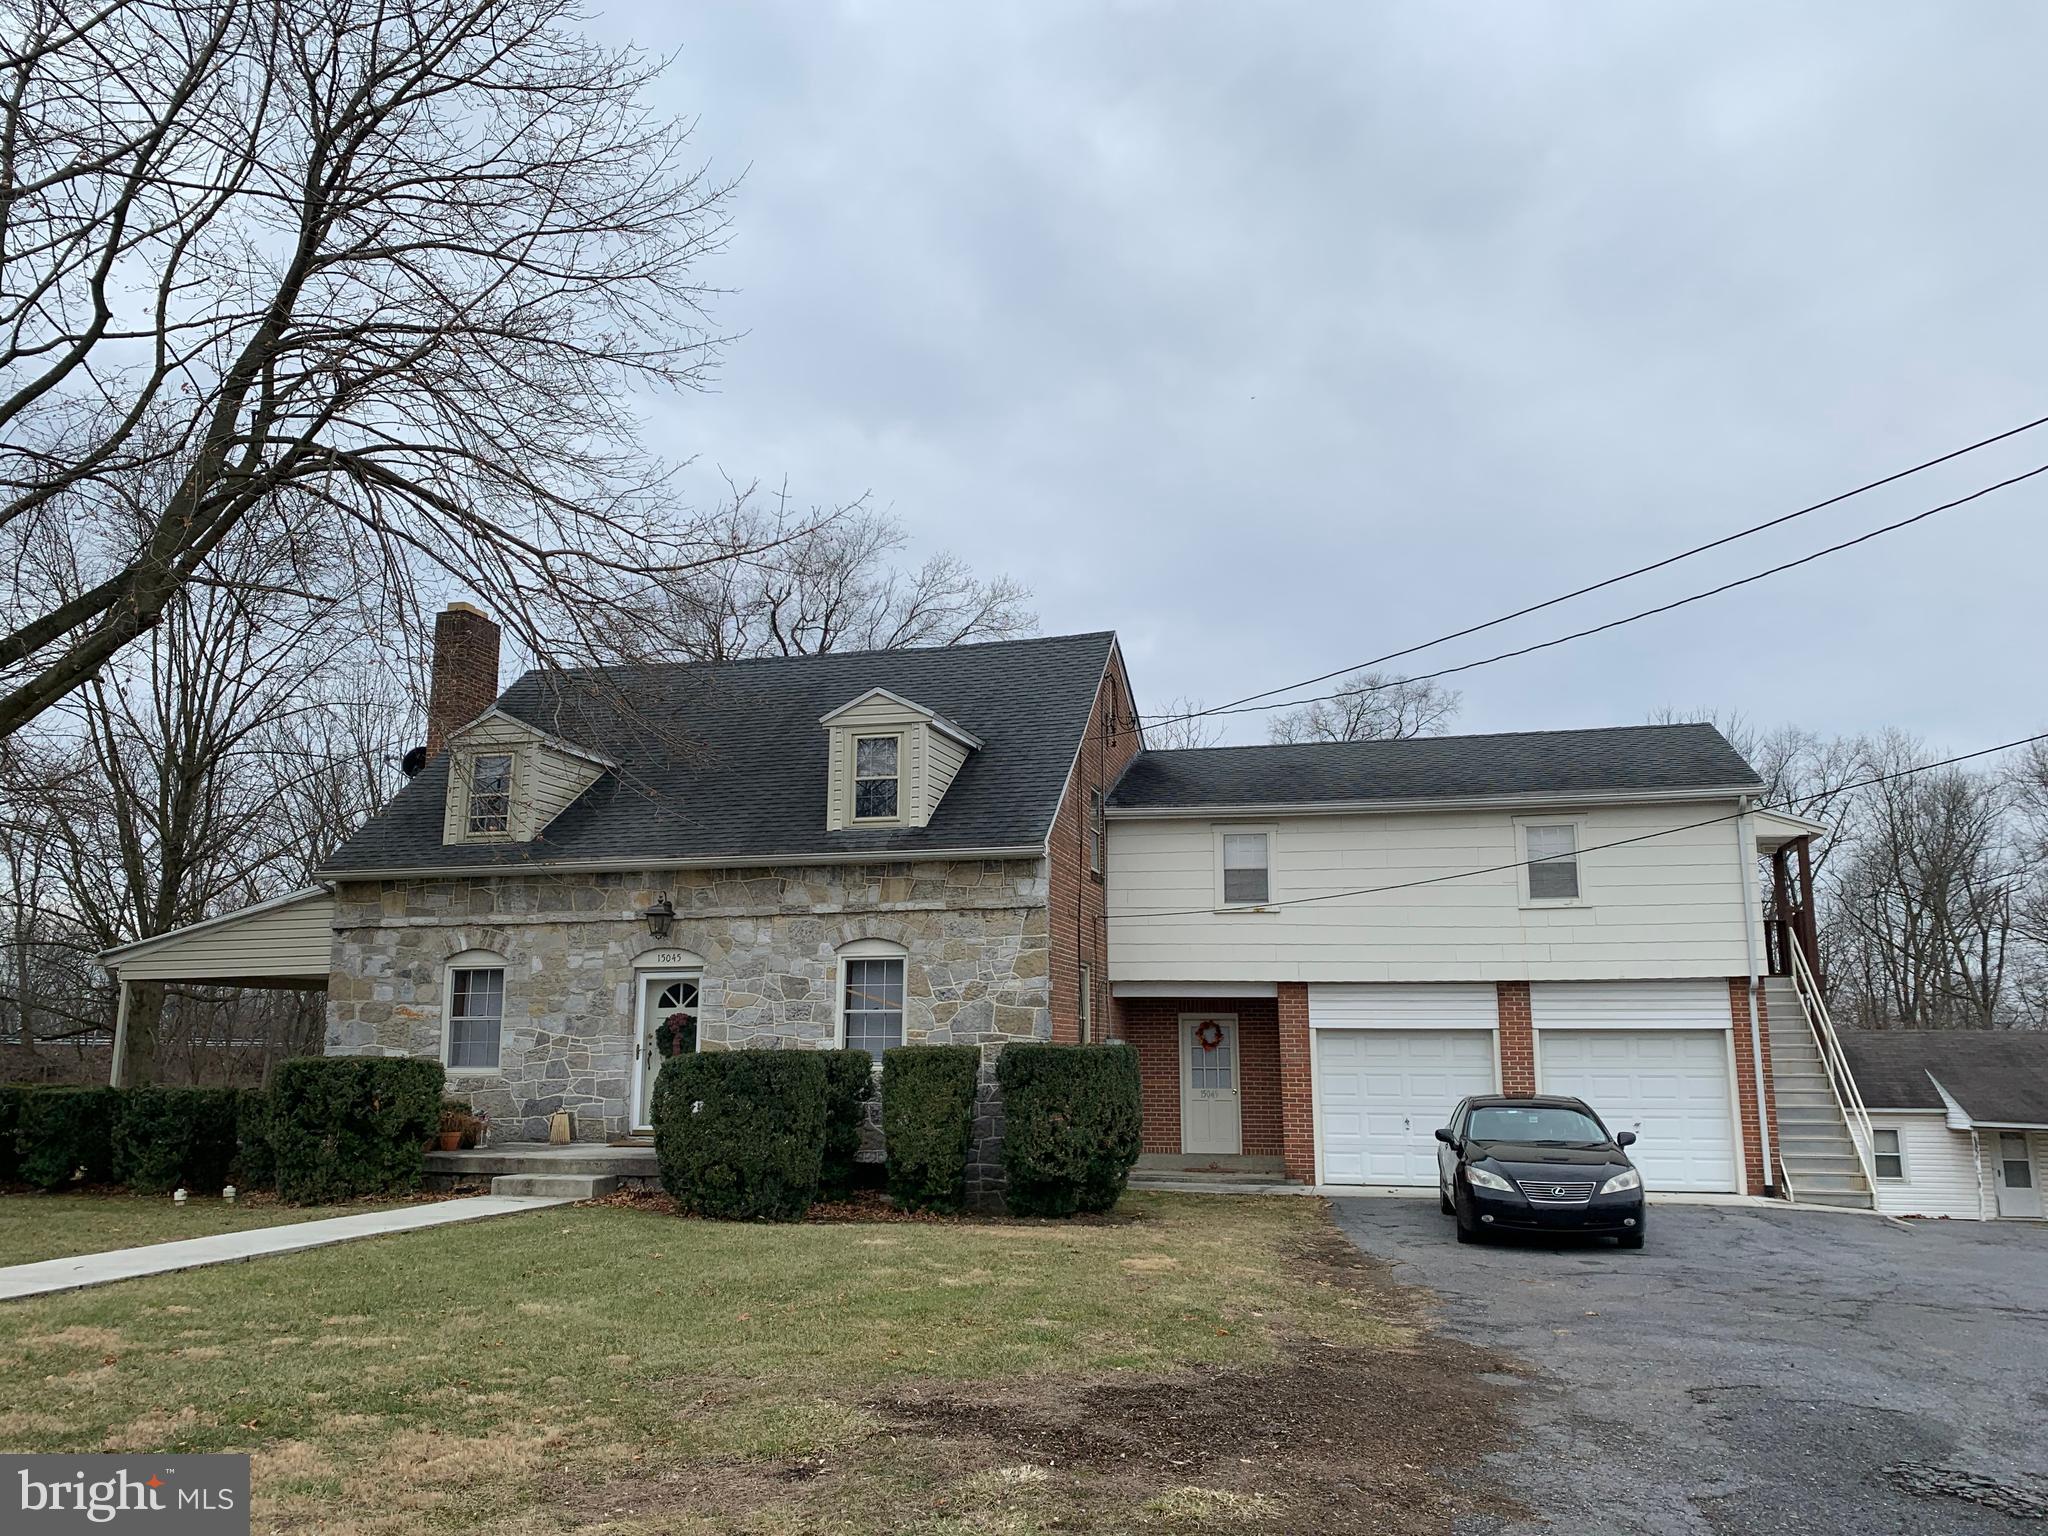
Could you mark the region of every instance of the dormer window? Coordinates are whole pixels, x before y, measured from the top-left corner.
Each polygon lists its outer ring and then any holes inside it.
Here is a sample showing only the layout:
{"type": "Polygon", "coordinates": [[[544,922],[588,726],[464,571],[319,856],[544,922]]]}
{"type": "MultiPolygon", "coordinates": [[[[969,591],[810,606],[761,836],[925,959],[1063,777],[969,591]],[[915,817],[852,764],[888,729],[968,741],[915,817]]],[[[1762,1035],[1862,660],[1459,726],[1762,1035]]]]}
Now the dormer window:
{"type": "Polygon", "coordinates": [[[854,819],[858,821],[892,821],[898,818],[901,799],[900,763],[901,737],[894,735],[855,736],[854,819]]]}
{"type": "Polygon", "coordinates": [[[514,758],[511,753],[480,753],[471,760],[467,818],[467,830],[470,836],[500,835],[509,831],[514,758]]]}

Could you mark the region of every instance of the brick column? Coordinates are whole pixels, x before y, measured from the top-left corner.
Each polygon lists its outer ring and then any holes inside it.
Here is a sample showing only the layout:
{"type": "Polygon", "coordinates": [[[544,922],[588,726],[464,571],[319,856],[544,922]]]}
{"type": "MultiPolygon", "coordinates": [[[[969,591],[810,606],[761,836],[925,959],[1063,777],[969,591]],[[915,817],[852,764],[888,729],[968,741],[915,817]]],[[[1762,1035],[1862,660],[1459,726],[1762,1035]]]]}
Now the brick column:
{"type": "Polygon", "coordinates": [[[1502,1081],[1502,1092],[1509,1095],[1527,1095],[1537,1092],[1535,1072],[1530,986],[1527,981],[1503,981],[1497,983],[1497,1008],[1502,1081]]]}
{"type": "Polygon", "coordinates": [[[1282,1154],[1288,1178],[1311,1184],[1315,1178],[1313,1094],[1307,984],[1281,981],[1278,985],[1277,1015],[1280,1074],[1282,1154]]]}
{"type": "MultiPolygon", "coordinates": [[[[1774,1170],[1765,1169],[1759,1128],[1761,1112],[1756,1081],[1754,1049],[1752,1045],[1750,1011],[1747,1005],[1749,986],[1747,977],[1729,977],[1729,985],[1739,1116],[1743,1141],[1742,1152],[1748,1191],[1755,1194],[1774,1184],[1774,1170]]],[[[1772,1143],[1775,1153],[1778,1132],[1774,1113],[1766,1006],[1760,985],[1757,997],[1756,1039],[1764,1058],[1764,1098],[1771,1114],[1772,1143]]]]}

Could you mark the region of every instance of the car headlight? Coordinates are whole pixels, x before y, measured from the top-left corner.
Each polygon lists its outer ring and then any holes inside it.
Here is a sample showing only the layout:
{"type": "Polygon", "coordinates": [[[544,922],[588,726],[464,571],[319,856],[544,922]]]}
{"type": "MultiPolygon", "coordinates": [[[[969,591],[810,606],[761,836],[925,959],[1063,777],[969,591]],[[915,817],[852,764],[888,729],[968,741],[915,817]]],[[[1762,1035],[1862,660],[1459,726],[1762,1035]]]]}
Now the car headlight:
{"type": "Polygon", "coordinates": [[[1505,1177],[1478,1166],[1471,1166],[1466,1169],[1467,1179],[1473,1186],[1507,1192],[1515,1192],[1515,1186],[1505,1177]]]}
{"type": "Polygon", "coordinates": [[[1611,1194],[1640,1189],[1643,1182],[1638,1171],[1632,1167],[1604,1181],[1600,1188],[1600,1194],[1611,1194]]]}

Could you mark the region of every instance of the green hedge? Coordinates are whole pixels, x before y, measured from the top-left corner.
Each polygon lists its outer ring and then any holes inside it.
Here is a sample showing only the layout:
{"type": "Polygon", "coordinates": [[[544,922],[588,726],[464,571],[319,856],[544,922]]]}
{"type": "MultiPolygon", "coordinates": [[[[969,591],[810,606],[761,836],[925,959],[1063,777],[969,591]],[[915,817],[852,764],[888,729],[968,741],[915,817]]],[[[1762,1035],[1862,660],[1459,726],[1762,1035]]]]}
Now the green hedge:
{"type": "Polygon", "coordinates": [[[817,1197],[826,1138],[827,1069],[821,1052],[806,1050],[747,1050],[688,1053],[671,1057],[662,1066],[654,1094],[655,1143],[663,1186],[687,1210],[707,1217],[736,1220],[800,1220],[817,1197]]]}
{"type": "Polygon", "coordinates": [[[873,1058],[866,1050],[840,1049],[820,1053],[826,1068],[826,1124],[820,1187],[821,1198],[843,1199],[852,1192],[866,1106],[874,1092],[873,1058]]]}
{"type": "Polygon", "coordinates": [[[19,1178],[42,1189],[64,1188],[81,1174],[86,1184],[108,1183],[113,1171],[113,1130],[120,1092],[110,1087],[49,1087],[32,1089],[20,1096],[16,1131],[19,1178]]]}
{"type": "Polygon", "coordinates": [[[322,1203],[417,1189],[424,1169],[424,1146],[437,1133],[445,1073],[440,1062],[409,1058],[344,1057],[293,1059],[278,1066],[272,1088],[271,1137],[279,1196],[294,1203],[322,1203]]]}
{"type": "Polygon", "coordinates": [[[237,1118],[241,1093],[231,1088],[141,1086],[119,1092],[113,1125],[113,1169],[115,1180],[141,1193],[160,1193],[183,1186],[198,1194],[217,1194],[229,1180],[237,1153],[237,1118]]]}
{"type": "Polygon", "coordinates": [[[885,1050],[882,1095],[888,1193],[895,1203],[905,1209],[960,1210],[966,1203],[966,1171],[972,1140],[974,1106],[980,1051],[974,1046],[905,1046],[885,1050]]]}
{"type": "Polygon", "coordinates": [[[0,1085],[0,1182],[12,1182],[19,1177],[19,1162],[17,1136],[21,1103],[24,1096],[32,1090],[27,1085],[0,1085]]]}
{"type": "Polygon", "coordinates": [[[237,1150],[232,1180],[241,1189],[270,1189],[276,1184],[276,1162],[272,1127],[273,1099],[267,1091],[243,1090],[238,1096],[236,1112],[236,1132],[237,1150]]]}
{"type": "Polygon", "coordinates": [[[1137,1052],[1125,1043],[1077,1046],[1019,1043],[1005,1047],[998,1059],[996,1073],[1005,1112],[1003,1151],[1007,1205],[1014,1214],[1059,1217],[1108,1211],[1116,1204],[1141,1149],[1142,1113],[1137,1052]]]}

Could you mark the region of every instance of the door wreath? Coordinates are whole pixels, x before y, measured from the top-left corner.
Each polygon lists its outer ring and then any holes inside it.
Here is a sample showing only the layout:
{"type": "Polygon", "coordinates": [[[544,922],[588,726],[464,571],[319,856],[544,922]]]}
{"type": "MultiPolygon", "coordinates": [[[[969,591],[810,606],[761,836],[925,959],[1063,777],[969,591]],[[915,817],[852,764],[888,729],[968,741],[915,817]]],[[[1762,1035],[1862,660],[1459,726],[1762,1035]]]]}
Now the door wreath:
{"type": "Polygon", "coordinates": [[[1225,1034],[1216,1020],[1205,1020],[1194,1030],[1195,1038],[1204,1052],[1213,1052],[1220,1046],[1225,1034]]]}

